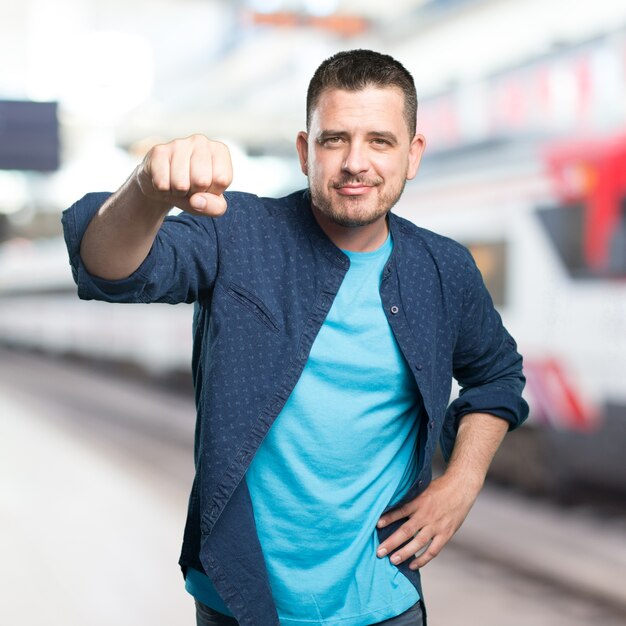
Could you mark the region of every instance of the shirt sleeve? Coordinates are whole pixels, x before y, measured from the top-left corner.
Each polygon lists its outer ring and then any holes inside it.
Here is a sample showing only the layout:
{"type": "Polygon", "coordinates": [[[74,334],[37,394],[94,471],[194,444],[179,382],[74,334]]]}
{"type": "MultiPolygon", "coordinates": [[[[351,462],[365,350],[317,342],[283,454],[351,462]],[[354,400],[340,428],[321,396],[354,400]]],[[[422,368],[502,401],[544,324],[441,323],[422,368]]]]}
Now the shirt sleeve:
{"type": "Polygon", "coordinates": [[[128,277],[120,280],[107,280],[91,275],[86,269],[80,256],[80,246],[82,238],[91,220],[111,194],[107,193],[94,193],[86,195],[63,213],[62,221],[71,269],[78,288],[79,298],[87,300],[92,299],[113,302],[163,302],[171,304],[196,301],[212,289],[217,271],[217,234],[212,218],[195,216],[185,213],[175,216],[168,216],[160,229],[149,253],[137,270],[128,277]]]}
{"type": "Polygon", "coordinates": [[[466,414],[476,412],[490,413],[508,421],[510,431],[520,425],[528,415],[528,405],[521,395],[525,382],[522,367],[522,360],[514,340],[504,327],[472,256],[467,252],[467,280],[460,329],[453,355],[453,374],[461,387],[459,397],[450,404],[447,411],[443,435],[449,441],[455,438],[460,419],[466,414]]]}

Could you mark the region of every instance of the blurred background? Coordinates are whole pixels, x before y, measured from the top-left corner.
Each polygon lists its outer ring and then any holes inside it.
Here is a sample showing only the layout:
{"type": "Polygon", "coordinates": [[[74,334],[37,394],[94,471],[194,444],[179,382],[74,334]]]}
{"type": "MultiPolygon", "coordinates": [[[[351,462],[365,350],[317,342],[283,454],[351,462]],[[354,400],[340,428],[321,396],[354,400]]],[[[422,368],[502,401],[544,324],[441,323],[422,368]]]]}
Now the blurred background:
{"type": "Polygon", "coordinates": [[[431,626],[626,624],[626,214],[626,4],[615,0],[574,3],[563,0],[245,0],[134,0],[3,1],[0,10],[0,242],[0,623],[83,625],[193,624],[195,612],[176,565],[192,476],[194,412],[189,370],[192,308],[186,305],[114,305],[78,301],[61,235],[60,212],[89,191],[116,190],[153,144],[198,132],[229,144],[236,173],[232,188],[271,196],[305,187],[294,149],[295,134],[305,126],[305,93],[310,76],[322,60],[341,49],[365,47],[392,54],[414,74],[419,97],[418,130],[427,137],[427,150],[418,177],[409,183],[395,211],[418,224],[453,237],[471,248],[498,308],[525,358],[530,419],[499,451],[484,493],[451,545],[422,573],[431,626]]]}

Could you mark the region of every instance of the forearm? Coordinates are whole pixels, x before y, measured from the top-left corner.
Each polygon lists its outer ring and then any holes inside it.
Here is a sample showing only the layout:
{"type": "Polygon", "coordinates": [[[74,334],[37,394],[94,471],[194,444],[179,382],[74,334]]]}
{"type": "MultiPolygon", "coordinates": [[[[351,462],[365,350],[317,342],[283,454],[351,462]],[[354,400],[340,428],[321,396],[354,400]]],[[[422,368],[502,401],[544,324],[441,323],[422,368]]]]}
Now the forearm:
{"type": "Polygon", "coordinates": [[[391,563],[398,564],[408,559],[413,559],[409,565],[412,570],[421,567],[434,558],[462,524],[482,487],[490,463],[508,428],[507,421],[487,413],[470,413],[461,418],[454,448],[448,467],[444,475],[433,481],[423,493],[401,506],[386,513],[377,523],[380,528],[400,519],[408,519],[378,547],[377,556],[383,557],[402,545],[391,557],[391,563]],[[416,558],[416,553],[426,547],[425,551],[416,558]]]}
{"type": "Polygon", "coordinates": [[[468,489],[479,492],[484,482],[489,466],[509,427],[508,422],[496,416],[486,413],[468,413],[461,418],[455,443],[445,476],[466,485],[468,489]]]}
{"type": "Polygon", "coordinates": [[[142,193],[137,182],[135,172],[120,189],[108,199],[94,217],[86,230],[81,243],[80,254],[86,269],[93,275],[109,280],[116,280],[128,277],[139,267],[148,254],[160,227],[170,207],[147,198],[142,193]]]}
{"type": "Polygon", "coordinates": [[[117,280],[129,277],[141,264],[148,255],[162,223],[170,208],[176,206],[187,212],[200,216],[217,217],[223,214],[227,207],[223,193],[232,181],[232,167],[228,148],[219,142],[213,142],[200,134],[155,146],[147,154],[143,162],[117,192],[109,198],[91,221],[81,241],[80,253],[83,263],[90,274],[109,280],[117,280]]]}

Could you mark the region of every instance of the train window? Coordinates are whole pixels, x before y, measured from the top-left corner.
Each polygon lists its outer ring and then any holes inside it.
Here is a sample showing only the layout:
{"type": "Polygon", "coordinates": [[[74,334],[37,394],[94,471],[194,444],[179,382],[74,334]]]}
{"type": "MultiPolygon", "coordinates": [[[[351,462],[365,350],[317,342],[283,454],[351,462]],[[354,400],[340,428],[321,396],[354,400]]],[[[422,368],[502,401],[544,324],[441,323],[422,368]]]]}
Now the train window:
{"type": "Polygon", "coordinates": [[[618,217],[610,239],[608,253],[608,264],[611,274],[621,277],[626,277],[626,196],[621,201],[618,217]]]}
{"type": "Polygon", "coordinates": [[[494,302],[497,307],[504,306],[507,304],[507,243],[504,241],[478,242],[464,241],[464,245],[466,245],[472,254],[482,274],[486,285],[494,302]]]}
{"type": "Polygon", "coordinates": [[[626,276],[626,198],[624,198],[614,216],[609,218],[592,214],[588,206],[584,203],[537,208],[537,215],[560,259],[572,278],[583,279],[622,278],[626,276]]]}
{"type": "Polygon", "coordinates": [[[566,206],[545,207],[538,209],[537,213],[541,223],[546,231],[561,260],[571,275],[577,277],[588,276],[588,270],[584,261],[583,248],[583,234],[584,206],[580,204],[566,206]]]}

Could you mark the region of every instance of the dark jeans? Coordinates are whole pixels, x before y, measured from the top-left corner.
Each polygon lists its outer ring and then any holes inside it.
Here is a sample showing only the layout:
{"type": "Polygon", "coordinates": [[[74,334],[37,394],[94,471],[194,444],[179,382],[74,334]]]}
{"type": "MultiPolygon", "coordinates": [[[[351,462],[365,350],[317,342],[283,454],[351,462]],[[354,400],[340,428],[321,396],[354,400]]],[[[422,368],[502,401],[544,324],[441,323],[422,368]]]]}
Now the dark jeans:
{"type": "MultiPolygon", "coordinates": [[[[238,622],[233,618],[222,614],[210,608],[196,600],[196,612],[197,626],[238,626],[238,622]]],[[[376,623],[388,626],[423,626],[423,614],[421,604],[419,601],[405,612],[395,617],[376,623]]]]}

